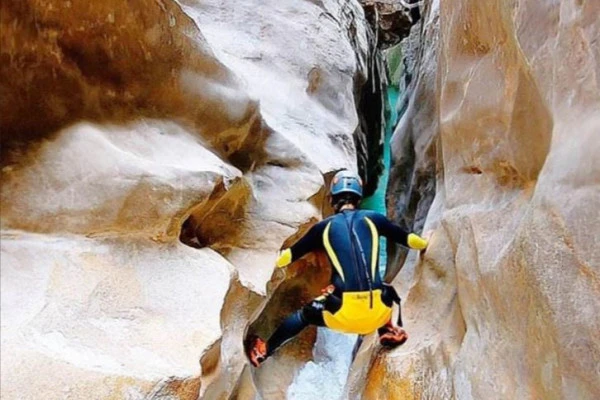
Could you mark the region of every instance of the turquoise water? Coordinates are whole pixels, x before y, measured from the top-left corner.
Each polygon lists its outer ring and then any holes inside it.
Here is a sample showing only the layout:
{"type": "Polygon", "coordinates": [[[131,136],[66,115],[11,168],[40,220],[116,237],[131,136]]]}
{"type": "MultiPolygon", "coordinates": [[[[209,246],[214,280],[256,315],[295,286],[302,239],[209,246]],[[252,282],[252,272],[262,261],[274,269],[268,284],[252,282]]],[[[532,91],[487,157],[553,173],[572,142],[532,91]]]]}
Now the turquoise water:
{"type": "MultiPolygon", "coordinates": [[[[391,152],[390,143],[394,128],[398,119],[398,114],[396,109],[396,105],[399,95],[399,90],[395,87],[389,86],[387,92],[387,116],[385,128],[383,159],[384,168],[378,182],[377,188],[373,195],[365,198],[361,204],[361,208],[366,209],[373,210],[381,213],[387,216],[386,201],[387,186],[389,179],[389,172],[391,164],[391,152]]],[[[381,278],[385,275],[387,263],[387,244],[385,238],[380,238],[380,254],[379,261],[381,278]]]]}

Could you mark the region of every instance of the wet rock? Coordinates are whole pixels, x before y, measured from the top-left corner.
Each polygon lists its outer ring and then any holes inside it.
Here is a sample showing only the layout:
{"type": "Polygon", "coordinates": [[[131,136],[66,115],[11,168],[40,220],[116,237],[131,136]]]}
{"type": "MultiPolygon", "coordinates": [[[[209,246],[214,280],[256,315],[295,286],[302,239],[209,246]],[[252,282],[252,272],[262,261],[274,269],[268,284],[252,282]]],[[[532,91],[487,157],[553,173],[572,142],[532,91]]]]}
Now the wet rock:
{"type": "MultiPolygon", "coordinates": [[[[439,128],[437,120],[437,105],[435,98],[437,68],[438,18],[437,12],[434,8],[424,21],[414,27],[409,36],[399,49],[402,55],[402,61],[398,61],[397,68],[402,75],[396,78],[402,93],[395,106],[401,116],[391,141],[392,161],[387,197],[388,216],[407,231],[421,232],[428,212],[436,192],[436,165],[437,161],[439,128]]],[[[391,244],[388,251],[391,262],[386,273],[386,280],[391,281],[396,277],[408,254],[405,248],[391,244]]],[[[399,71],[390,71],[397,75],[399,71]]]]}
{"type": "Polygon", "coordinates": [[[385,68],[382,55],[373,38],[372,33],[368,36],[371,37],[369,58],[371,63],[368,78],[359,88],[355,96],[359,99],[358,104],[360,124],[354,135],[357,151],[357,164],[359,173],[363,178],[363,194],[367,197],[373,194],[377,187],[383,168],[382,160],[385,123],[384,111],[385,107],[385,68]]]}
{"type": "MultiPolygon", "coordinates": [[[[299,309],[316,297],[321,294],[321,289],[328,285],[331,270],[324,253],[318,253],[306,257],[296,262],[286,270],[283,279],[276,274],[272,283],[273,291],[269,301],[253,323],[249,328],[249,334],[255,333],[262,337],[269,337],[279,325],[285,317],[299,309]]],[[[316,327],[308,327],[289,344],[284,346],[257,370],[253,371],[255,381],[265,399],[285,398],[288,388],[302,366],[312,358],[312,350],[316,337],[316,327]]]]}

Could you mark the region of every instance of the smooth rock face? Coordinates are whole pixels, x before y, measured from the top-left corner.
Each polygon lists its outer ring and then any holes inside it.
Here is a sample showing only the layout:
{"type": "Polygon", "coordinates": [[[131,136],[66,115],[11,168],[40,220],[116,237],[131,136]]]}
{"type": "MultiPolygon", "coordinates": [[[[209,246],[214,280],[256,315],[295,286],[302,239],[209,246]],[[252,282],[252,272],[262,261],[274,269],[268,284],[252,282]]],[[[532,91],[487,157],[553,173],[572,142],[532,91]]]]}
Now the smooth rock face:
{"type": "Polygon", "coordinates": [[[239,90],[235,77],[215,57],[191,19],[172,1],[161,2],[138,0],[124,4],[118,1],[105,1],[101,4],[66,1],[3,1],[0,23],[2,28],[1,104],[4,111],[0,120],[3,141],[46,136],[67,124],[83,119],[98,121],[126,121],[144,116],[155,118],[177,116],[197,125],[206,135],[219,133],[235,124],[242,126],[255,111],[255,105],[239,90]],[[235,104],[226,97],[227,92],[238,100],[235,104]]]}
{"type": "Polygon", "coordinates": [[[2,240],[2,396],[8,398],[37,398],[41,392],[48,398],[88,398],[120,398],[120,394],[130,391],[143,397],[155,383],[168,376],[187,376],[198,373],[198,349],[205,348],[220,337],[220,307],[206,307],[206,301],[222,304],[234,270],[220,256],[210,249],[197,250],[175,243],[159,245],[149,240],[138,240],[115,237],[107,239],[89,239],[77,236],[39,235],[4,230],[2,240]]]}
{"type": "Polygon", "coordinates": [[[272,277],[276,251],[283,241],[322,216],[325,178],[339,168],[355,168],[357,153],[353,137],[358,128],[355,92],[367,80],[369,48],[363,13],[358,1],[252,1],[138,1],[130,2],[10,1],[2,2],[1,84],[2,178],[1,241],[2,291],[2,398],[160,398],[167,399],[281,397],[297,370],[309,356],[314,333],[307,332],[301,345],[290,346],[278,361],[280,379],[274,381],[249,369],[241,344],[250,324],[266,331],[288,310],[266,305],[266,295],[285,299],[285,289],[299,284],[306,299],[316,295],[329,270],[317,268],[307,282],[289,280],[273,295],[283,276],[272,277]]]}
{"type": "Polygon", "coordinates": [[[360,19],[361,10],[357,2],[328,1],[324,2],[281,0],[239,2],[234,0],[197,2],[189,0],[178,0],[182,7],[200,26],[203,34],[221,62],[241,77],[250,96],[258,100],[266,123],[286,139],[274,152],[284,151],[283,158],[288,155],[285,146],[293,150],[299,147],[323,172],[344,166],[355,157],[354,147],[346,132],[355,130],[357,120],[353,94],[355,73],[366,73],[357,62],[365,62],[366,36],[359,20],[355,22],[357,30],[354,36],[344,30],[340,31],[355,14],[360,19]],[[331,141],[330,152],[322,152],[322,137],[331,141]],[[351,41],[356,41],[363,54],[356,55],[351,41]]]}
{"type": "Polygon", "coordinates": [[[56,134],[54,140],[42,142],[37,149],[19,158],[18,163],[4,167],[2,195],[2,226],[34,232],[66,232],[83,234],[132,233],[165,238],[179,230],[184,214],[201,199],[208,196],[221,176],[230,181],[241,175],[240,171],[224,162],[200,144],[196,135],[171,122],[148,121],[122,126],[79,124],[56,134]]]}
{"type": "MultiPolygon", "coordinates": [[[[408,261],[397,281],[405,295],[404,317],[411,339],[400,349],[384,354],[377,346],[364,349],[348,388],[349,397],[376,399],[497,399],[520,398],[561,399],[595,399],[600,397],[600,246],[600,140],[600,95],[599,2],[540,2],[520,0],[515,2],[461,0],[432,3],[426,18],[421,43],[430,44],[439,28],[438,56],[420,59],[418,78],[407,113],[394,136],[397,143],[413,136],[415,182],[422,164],[437,163],[437,190],[424,229],[436,229],[424,261],[408,261]],[[415,126],[436,126],[440,127],[415,131],[415,126]],[[417,112],[424,100],[428,112],[417,112]]],[[[427,200],[423,186],[408,184],[417,199],[427,200]]],[[[415,215],[420,202],[409,206],[415,215]]]]}

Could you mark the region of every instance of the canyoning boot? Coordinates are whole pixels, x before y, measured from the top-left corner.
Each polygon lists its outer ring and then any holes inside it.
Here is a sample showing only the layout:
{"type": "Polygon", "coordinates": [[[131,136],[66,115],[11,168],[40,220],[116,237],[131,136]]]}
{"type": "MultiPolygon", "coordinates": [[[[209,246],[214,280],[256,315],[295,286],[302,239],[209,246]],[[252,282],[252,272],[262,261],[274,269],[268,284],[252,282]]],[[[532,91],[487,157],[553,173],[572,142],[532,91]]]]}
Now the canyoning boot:
{"type": "Polygon", "coordinates": [[[405,343],[408,338],[408,335],[405,330],[400,327],[392,325],[391,321],[384,326],[378,330],[381,345],[386,347],[391,348],[399,346],[405,343]]]}
{"type": "Polygon", "coordinates": [[[267,358],[267,343],[258,336],[253,336],[249,341],[247,349],[247,355],[251,363],[255,367],[259,367],[267,358]]]}

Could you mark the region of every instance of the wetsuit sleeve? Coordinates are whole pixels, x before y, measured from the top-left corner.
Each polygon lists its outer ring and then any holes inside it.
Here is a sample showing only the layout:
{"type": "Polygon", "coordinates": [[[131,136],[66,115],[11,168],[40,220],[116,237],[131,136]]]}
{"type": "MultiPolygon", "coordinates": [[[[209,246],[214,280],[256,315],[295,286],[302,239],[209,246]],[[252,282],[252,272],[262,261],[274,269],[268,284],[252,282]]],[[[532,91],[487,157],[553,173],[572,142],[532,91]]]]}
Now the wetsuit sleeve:
{"type": "Polygon", "coordinates": [[[373,213],[367,217],[372,220],[380,234],[391,240],[404,246],[413,249],[422,250],[426,248],[428,244],[427,240],[414,233],[409,233],[405,231],[397,225],[391,222],[388,218],[381,214],[373,213]]]}
{"type": "Polygon", "coordinates": [[[277,267],[284,267],[295,261],[311,251],[317,250],[322,248],[322,235],[327,221],[322,221],[310,228],[308,232],[290,248],[284,249],[281,251],[276,262],[277,267]]]}

